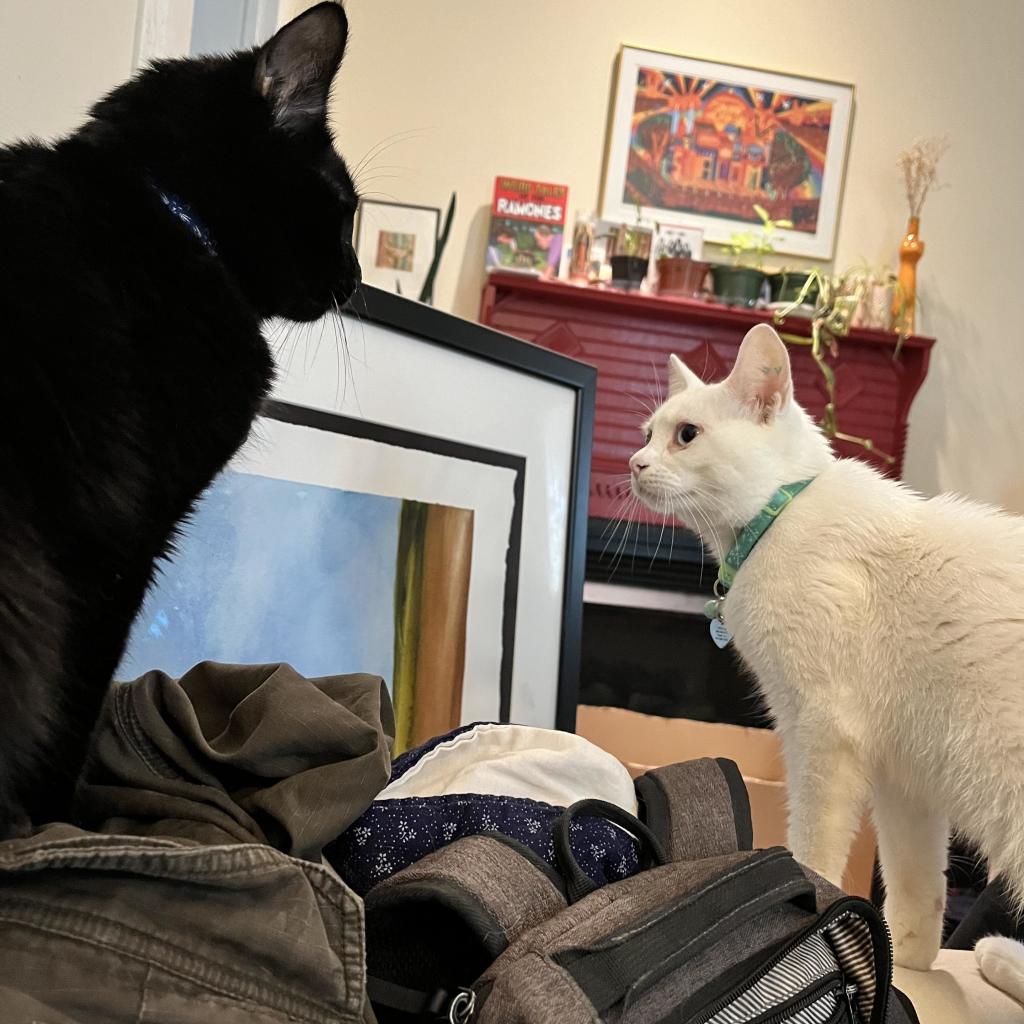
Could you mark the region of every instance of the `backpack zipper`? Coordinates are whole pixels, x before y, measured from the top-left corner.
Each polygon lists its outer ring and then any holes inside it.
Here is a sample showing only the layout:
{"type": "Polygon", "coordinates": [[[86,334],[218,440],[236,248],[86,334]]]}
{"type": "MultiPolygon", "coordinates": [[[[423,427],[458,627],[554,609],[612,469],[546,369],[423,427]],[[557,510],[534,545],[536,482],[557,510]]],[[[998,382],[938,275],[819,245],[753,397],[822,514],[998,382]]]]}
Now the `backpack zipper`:
{"type": "MultiPolygon", "coordinates": [[[[834,1006],[830,1008],[829,1019],[834,1016],[836,1008],[845,1004],[841,999],[846,988],[843,984],[841,976],[833,975],[802,996],[797,997],[764,1015],[751,1019],[749,1024],[786,1024],[792,1017],[830,995],[834,997],[834,1006]]],[[[856,1022],[856,1017],[850,1019],[856,1022]]],[[[848,995],[846,1001],[848,1006],[848,995]]]]}
{"type": "MultiPolygon", "coordinates": [[[[880,922],[884,931],[885,941],[885,967],[884,978],[876,969],[876,990],[874,1007],[870,1024],[883,1024],[886,1005],[892,978],[892,948],[890,931],[883,917],[871,903],[859,897],[846,897],[838,900],[829,907],[812,926],[797,934],[770,960],[753,975],[745,979],[724,996],[715,1001],[710,1008],[705,1008],[687,1024],[705,1024],[733,1000],[757,983],[789,953],[812,934],[823,931],[841,918],[852,915],[858,910],[870,929],[875,932],[874,922],[880,922]],[[866,907],[871,913],[864,913],[866,907]]],[[[858,1017],[854,1016],[853,1020],[858,1023],[858,1017]]]]}

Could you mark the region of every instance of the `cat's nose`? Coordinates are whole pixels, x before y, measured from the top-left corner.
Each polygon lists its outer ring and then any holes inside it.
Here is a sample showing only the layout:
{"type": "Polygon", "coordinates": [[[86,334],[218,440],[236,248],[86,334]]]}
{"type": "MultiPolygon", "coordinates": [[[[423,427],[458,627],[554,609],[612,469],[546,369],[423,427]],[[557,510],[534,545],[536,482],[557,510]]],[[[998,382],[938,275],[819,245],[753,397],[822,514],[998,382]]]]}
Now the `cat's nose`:
{"type": "Polygon", "coordinates": [[[630,462],[629,463],[632,474],[636,477],[640,476],[643,470],[647,469],[650,464],[645,462],[636,454],[630,458],[630,462]]]}

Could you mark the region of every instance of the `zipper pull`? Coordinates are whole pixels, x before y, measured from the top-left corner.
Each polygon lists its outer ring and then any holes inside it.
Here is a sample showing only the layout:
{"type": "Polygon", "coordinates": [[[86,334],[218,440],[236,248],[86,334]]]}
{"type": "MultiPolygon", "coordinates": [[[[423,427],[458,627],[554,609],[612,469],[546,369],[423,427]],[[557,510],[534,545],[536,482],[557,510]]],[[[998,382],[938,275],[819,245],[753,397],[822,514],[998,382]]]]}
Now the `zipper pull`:
{"type": "Polygon", "coordinates": [[[476,993],[471,989],[460,989],[449,1005],[448,1020],[451,1024],[467,1024],[472,1018],[475,1011],[476,993]]]}
{"type": "Polygon", "coordinates": [[[859,1020],[859,1016],[854,1005],[856,1000],[857,990],[857,986],[853,984],[847,984],[844,989],[847,1004],[849,1011],[851,1024],[856,1024],[859,1020]]]}

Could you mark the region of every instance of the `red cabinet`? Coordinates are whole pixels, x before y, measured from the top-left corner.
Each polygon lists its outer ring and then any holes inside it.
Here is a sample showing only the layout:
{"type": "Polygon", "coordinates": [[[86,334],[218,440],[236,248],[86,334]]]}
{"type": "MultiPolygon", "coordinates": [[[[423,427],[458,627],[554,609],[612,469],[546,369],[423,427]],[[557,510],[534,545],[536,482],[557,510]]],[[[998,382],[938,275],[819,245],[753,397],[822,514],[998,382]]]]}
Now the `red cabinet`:
{"type": "MultiPolygon", "coordinates": [[[[757,322],[772,321],[770,312],[740,310],[703,302],[584,287],[496,272],[489,277],[483,292],[480,319],[485,325],[594,365],[599,372],[589,515],[612,519],[619,511],[620,499],[628,490],[628,458],[641,444],[639,425],[666,387],[668,355],[674,352],[707,381],[723,378],[732,364],[744,333],[757,322]]],[[[894,476],[901,474],[910,405],[925,377],[933,339],[915,336],[907,339],[898,358],[894,358],[896,336],[887,332],[856,329],[840,342],[840,357],[836,363],[838,423],[844,433],[872,439],[878,448],[897,457],[894,466],[854,444],[836,442],[838,454],[863,458],[894,476]]],[[[827,400],[822,379],[807,347],[790,345],[796,399],[817,418],[827,400]]],[[[782,329],[796,335],[809,336],[809,322],[791,316],[782,329]]]]}

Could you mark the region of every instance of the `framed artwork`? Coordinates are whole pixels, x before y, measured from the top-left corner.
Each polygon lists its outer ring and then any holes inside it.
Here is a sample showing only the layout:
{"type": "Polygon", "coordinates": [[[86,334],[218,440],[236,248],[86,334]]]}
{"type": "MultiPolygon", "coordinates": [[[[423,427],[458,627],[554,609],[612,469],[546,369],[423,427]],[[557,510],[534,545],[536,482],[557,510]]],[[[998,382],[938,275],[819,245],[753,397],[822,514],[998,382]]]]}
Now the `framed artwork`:
{"type": "Polygon", "coordinates": [[[703,249],[704,233],[701,228],[669,225],[659,225],[656,232],[652,255],[655,260],[663,255],[686,257],[698,262],[703,259],[703,249]]]}
{"type": "Polygon", "coordinates": [[[117,677],[129,679],[152,667],[178,674],[199,660],[290,663],[307,676],[366,670],[386,678],[396,710],[399,751],[465,722],[484,719],[573,728],[578,684],[589,470],[596,372],[583,364],[377,289],[365,288],[342,315],[307,325],[277,325],[272,334],[280,370],[276,392],[257,419],[248,442],[199,503],[171,561],[145,601],[117,677]]]}
{"type": "Polygon", "coordinates": [[[620,51],[602,186],[602,217],[632,222],[638,214],[664,224],[675,223],[701,228],[707,241],[727,244],[731,235],[761,225],[753,205],[761,205],[774,220],[792,220],[792,229],[778,229],[774,242],[778,252],[827,259],[833,254],[853,112],[853,86],[624,46],[620,51]]]}
{"type": "Polygon", "coordinates": [[[439,208],[365,200],[360,202],[355,237],[355,246],[362,270],[365,283],[415,299],[419,296],[436,249],[440,220],[439,208]]]}

